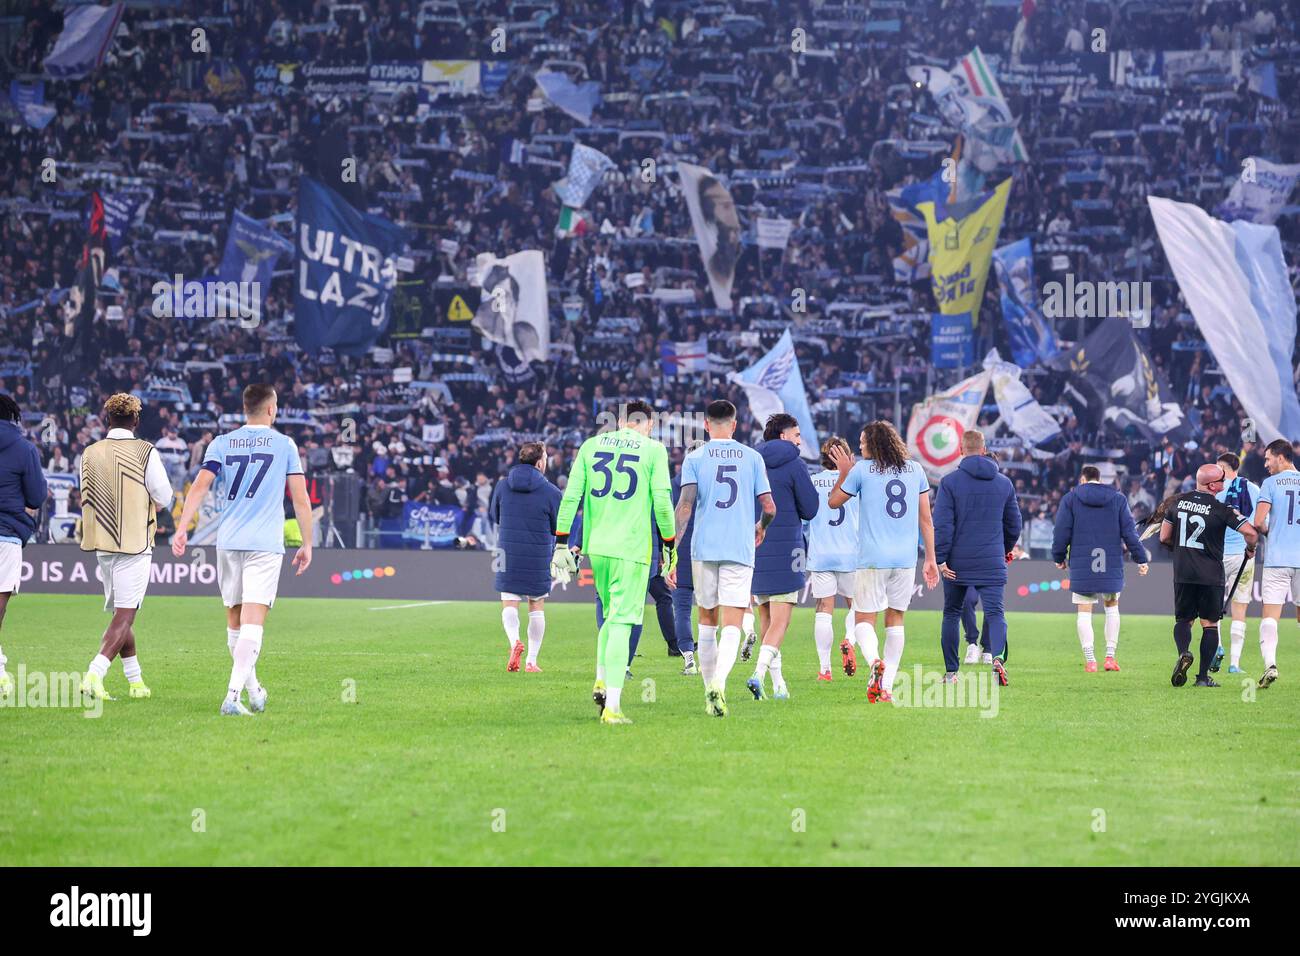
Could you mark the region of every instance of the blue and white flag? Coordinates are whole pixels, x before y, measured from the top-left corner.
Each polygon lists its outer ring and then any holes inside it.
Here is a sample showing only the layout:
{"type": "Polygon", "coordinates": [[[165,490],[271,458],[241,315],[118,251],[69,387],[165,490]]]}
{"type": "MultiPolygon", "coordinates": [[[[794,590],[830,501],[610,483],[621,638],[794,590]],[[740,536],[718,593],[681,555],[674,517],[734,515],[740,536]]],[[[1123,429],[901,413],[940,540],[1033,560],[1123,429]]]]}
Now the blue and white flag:
{"type": "Polygon", "coordinates": [[[1163,249],[1198,327],[1240,404],[1252,420],[1261,443],[1300,437],[1300,402],[1297,398],[1292,369],[1297,311],[1277,228],[1243,221],[1222,222],[1196,206],[1156,197],[1147,197],[1163,249]]]}
{"type": "Polygon", "coordinates": [[[122,245],[130,226],[138,223],[149,200],[148,194],[143,192],[100,193],[103,205],[105,229],[107,233],[111,251],[115,254],[122,245]]]}
{"type": "Polygon", "coordinates": [[[269,288],[275,267],[281,256],[294,253],[292,242],[256,220],[237,210],[232,215],[226,244],[218,274],[220,281],[260,282],[263,292],[269,288]]]}
{"type": "Polygon", "coordinates": [[[45,104],[43,80],[25,80],[13,79],[10,84],[9,99],[15,109],[29,127],[38,130],[44,129],[57,115],[57,110],[53,107],[45,104]]]}
{"type": "Polygon", "coordinates": [[[299,182],[296,231],[297,269],[295,300],[295,334],[299,345],[308,352],[328,347],[343,354],[363,355],[386,329],[389,318],[389,303],[396,284],[396,258],[408,243],[404,230],[379,216],[362,213],[329,187],[305,175],[299,182]]]}
{"type": "Polygon", "coordinates": [[[710,368],[710,354],[707,338],[702,338],[693,342],[665,342],[660,344],[661,364],[665,376],[674,376],[699,372],[708,372],[710,368]]]}
{"type": "Polygon", "coordinates": [[[968,311],[958,314],[932,313],[931,340],[931,363],[934,368],[955,368],[968,367],[974,364],[974,336],[971,315],[968,311]]]}
{"type": "Polygon", "coordinates": [[[65,8],[63,29],[56,41],[52,51],[43,64],[46,75],[61,79],[77,79],[85,76],[101,65],[121,20],[125,3],[118,2],[106,7],[89,5],[65,8]]]}
{"type": "Polygon", "coordinates": [[[770,415],[781,412],[791,414],[798,421],[802,439],[800,450],[802,458],[817,460],[820,456],[820,446],[790,331],[787,329],[773,348],[757,362],[742,372],[729,374],[728,380],[744,389],[752,412],[759,423],[764,424],[770,415]]]}
{"type": "Polygon", "coordinates": [[[588,125],[591,123],[593,110],[601,103],[600,83],[593,81],[576,84],[563,73],[557,72],[545,72],[536,74],[535,79],[545,98],[552,104],[570,116],[588,125]]]}
{"type": "Polygon", "coordinates": [[[1054,332],[1046,321],[1038,305],[1034,282],[1031,241],[1027,237],[993,251],[993,262],[1000,285],[1003,316],[1007,329],[1012,360],[1018,367],[1027,368],[1040,361],[1045,362],[1059,353],[1060,348],[1054,332]]]}
{"type": "Polygon", "coordinates": [[[615,163],[606,155],[600,151],[582,144],[575,144],[572,152],[567,177],[555,184],[555,191],[564,205],[575,208],[583,207],[593,191],[599,186],[606,170],[615,168],[615,163]]]}
{"type": "Polygon", "coordinates": [[[1234,183],[1225,202],[1214,211],[1226,220],[1240,219],[1267,225],[1276,221],[1300,177],[1300,164],[1285,165],[1273,163],[1260,157],[1249,157],[1243,163],[1242,174],[1234,183]]]}
{"type": "Polygon", "coordinates": [[[930,274],[928,233],[925,219],[916,207],[921,202],[934,202],[938,218],[944,218],[950,186],[943,178],[943,169],[941,168],[926,179],[888,191],[886,195],[890,208],[891,215],[903,230],[904,246],[902,252],[893,261],[895,282],[910,283],[927,278],[930,274]]]}

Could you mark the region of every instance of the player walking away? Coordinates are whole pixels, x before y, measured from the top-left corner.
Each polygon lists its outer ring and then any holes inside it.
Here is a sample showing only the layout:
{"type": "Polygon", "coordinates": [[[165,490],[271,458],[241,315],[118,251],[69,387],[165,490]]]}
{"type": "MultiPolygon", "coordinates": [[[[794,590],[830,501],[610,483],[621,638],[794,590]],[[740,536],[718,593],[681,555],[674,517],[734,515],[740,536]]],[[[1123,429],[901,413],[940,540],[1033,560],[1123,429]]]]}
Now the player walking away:
{"type": "MultiPolygon", "coordinates": [[[[1263,614],[1260,626],[1260,644],[1265,670],[1258,683],[1261,688],[1269,687],[1278,677],[1276,658],[1278,639],[1278,624],[1283,603],[1300,593],[1300,509],[1296,503],[1300,495],[1300,473],[1295,469],[1293,448],[1285,439],[1276,439],[1265,448],[1265,465],[1269,473],[1261,485],[1252,523],[1265,529],[1266,543],[1262,583],[1263,614]]],[[[1249,557],[1251,538],[1247,535],[1247,561],[1249,557]]]]}
{"type": "Polygon", "coordinates": [[[816,514],[809,522],[808,566],[811,574],[811,592],[815,602],[814,635],[819,661],[819,679],[823,672],[829,677],[834,631],[833,616],[837,597],[842,597],[849,608],[846,634],[840,645],[843,672],[850,677],[856,672],[857,663],[854,648],[856,641],[852,600],[855,589],[858,552],[858,498],[852,498],[834,509],[829,504],[829,496],[840,478],[831,454],[831,449],[838,449],[855,461],[847,441],[838,436],[831,436],[821,446],[822,470],[810,479],[820,499],[816,514]]]}
{"type": "MultiPolygon", "coordinates": [[[[698,659],[706,690],[706,714],[727,717],[726,682],[740,646],[742,618],[750,602],[756,550],[777,513],[762,456],[734,440],[737,408],[727,400],[716,400],[706,407],[706,427],[710,440],[684,458],[680,494],[675,514],[678,534],[695,515],[691,557],[693,579],[699,615],[698,659]],[[763,512],[755,523],[752,503],[757,499],[763,512]]],[[[676,584],[675,570],[668,583],[676,584]]]]}
{"type": "Polygon", "coordinates": [[[923,578],[930,589],[938,585],[934,532],[928,492],[930,487],[921,466],[908,458],[906,446],[892,424],[877,420],[863,427],[859,443],[863,460],[856,463],[843,448],[834,447],[828,452],[838,471],[838,479],[827,500],[832,509],[846,505],[853,497],[858,499],[858,548],[853,605],[857,643],[871,672],[867,695],[869,702],[892,701],[892,687],[905,645],[904,618],[914,591],[918,539],[924,542],[925,556],[923,578]],[[882,660],[875,625],[879,612],[885,611],[885,646],[882,660]]]}
{"type": "Polygon", "coordinates": [[[213,439],[206,450],[202,465],[186,497],[177,531],[172,540],[173,555],[182,557],[187,544],[189,526],[206,494],[218,478],[217,493],[225,495],[227,502],[220,518],[216,539],[218,583],[227,613],[227,641],[233,662],[227,695],[219,709],[222,715],[247,716],[265,709],[268,694],[257,679],[255,666],[263,641],[264,622],[276,596],[284,549],[284,489],[287,482],[303,541],[291,561],[299,576],[308,569],[312,556],[312,510],[296,445],[292,439],[272,429],[278,410],[277,392],[267,384],[251,384],[244,389],[243,402],[247,424],[213,439]],[[247,688],[249,707],[242,705],[239,695],[247,688]]]}
{"type": "Polygon", "coordinates": [[[544,475],[547,464],[546,446],[540,442],[526,442],[518,448],[515,463],[494,489],[489,504],[489,517],[499,528],[498,547],[494,585],[502,601],[501,619],[509,645],[507,672],[518,672],[525,647],[520,638],[519,606],[523,600],[528,604],[526,673],[540,673],[538,657],[545,633],[544,602],[552,587],[551,560],[561,493],[544,475]]]}
{"type": "MultiPolygon", "coordinates": [[[[1230,529],[1225,536],[1224,549],[1225,580],[1228,587],[1237,582],[1229,607],[1230,617],[1230,660],[1229,673],[1242,673],[1240,662],[1247,629],[1246,614],[1253,596],[1254,562],[1245,560],[1245,541],[1239,533],[1230,529]]],[[[1255,504],[1260,500],[1260,487],[1239,473],[1240,459],[1236,454],[1224,453],[1216,460],[1225,473],[1225,486],[1215,497],[1243,516],[1254,516],[1255,504]]],[[[1218,672],[1225,650],[1219,646],[1210,672],[1218,672]]]]}
{"type": "Polygon", "coordinates": [[[588,438],[582,445],[574,461],[562,499],[557,522],[553,566],[561,575],[576,570],[576,558],[568,537],[580,504],[583,511],[583,538],[578,547],[590,557],[597,593],[606,617],[597,637],[596,676],[593,694],[603,724],[631,724],[621,711],[621,696],[629,655],[631,627],[642,623],[651,562],[651,519],[657,524],[663,541],[662,566],[671,572],[676,559],[671,499],[671,478],[665,446],[651,436],[653,410],[647,402],[636,400],[620,407],[618,429],[588,438]]]}
{"type": "Polygon", "coordinates": [[[1218,464],[1205,463],[1196,472],[1196,490],[1175,496],[1165,511],[1160,526],[1160,543],[1173,548],[1175,603],[1174,639],[1180,654],[1171,678],[1172,686],[1183,687],[1194,658],[1190,651],[1193,619],[1201,620],[1200,662],[1196,687],[1218,687],[1209,671],[1219,645],[1218,623],[1224,611],[1225,586],[1223,562],[1225,533],[1229,528],[1239,531],[1244,539],[1246,560],[1252,559],[1258,536],[1251,522],[1214,497],[1223,487],[1224,471],[1218,464]]]}
{"type": "Polygon", "coordinates": [[[1079,474],[1079,486],[1066,494],[1056,512],[1056,530],[1052,538],[1052,558],[1058,568],[1070,570],[1071,597],[1078,611],[1074,624],[1083,650],[1083,670],[1091,675],[1097,673],[1097,659],[1093,652],[1092,606],[1100,600],[1106,611],[1106,671],[1119,671],[1114,655],[1119,643],[1119,596],[1124,587],[1124,547],[1138,564],[1138,574],[1146,574],[1152,558],[1139,539],[1127,499],[1114,488],[1101,484],[1101,469],[1094,465],[1084,465],[1079,474]]]}
{"type": "MultiPolygon", "coordinates": [[[[797,420],[786,412],[770,415],[765,425],[764,442],[757,449],[765,464],[769,486],[776,509],[776,516],[756,549],[754,574],[751,586],[757,595],[762,641],[755,672],[745,683],[757,701],[765,697],[764,682],[769,669],[772,673],[774,697],[787,700],[789,694],[781,669],[780,648],[789,626],[793,609],[805,585],[806,547],[802,523],[816,517],[819,498],[800,456],[801,435],[797,420]]],[[[830,680],[828,665],[823,679],[830,680]]]]}
{"type": "Polygon", "coordinates": [[[1004,609],[1004,590],[1007,578],[1007,564],[1012,560],[1023,523],[1012,483],[1000,473],[994,460],[987,456],[983,433],[971,428],[963,433],[961,441],[962,458],[956,470],[945,476],[940,483],[934,510],[935,548],[940,572],[944,580],[944,605],[942,627],[942,645],[945,662],[945,682],[956,682],[959,665],[960,620],[967,593],[972,588],[977,589],[988,627],[992,669],[1003,687],[1008,683],[1005,661],[1007,627],[1004,609]]]}
{"type": "Polygon", "coordinates": [[[90,663],[79,688],[90,698],[111,699],[102,684],[113,659],[120,653],[131,699],[152,696],[142,677],[133,625],[149,582],[157,523],[156,509],[170,508],[174,496],[165,467],[154,444],[135,437],[142,406],[139,398],[122,392],[109,397],[103,407],[103,418],[109,429],[105,438],[88,446],[82,457],[80,480],[83,507],[81,550],[95,552],[105,594],[104,609],[114,611],[98,652],[90,663]]]}
{"type": "MultiPolygon", "coordinates": [[[[48,491],[37,448],[28,441],[20,424],[21,412],[15,400],[7,394],[0,394],[0,624],[2,624],[9,600],[19,590],[22,570],[22,549],[35,533],[37,525],[33,514],[44,504],[48,491]]],[[[6,658],[0,647],[0,699],[13,693],[16,685],[5,669],[6,658]]]]}

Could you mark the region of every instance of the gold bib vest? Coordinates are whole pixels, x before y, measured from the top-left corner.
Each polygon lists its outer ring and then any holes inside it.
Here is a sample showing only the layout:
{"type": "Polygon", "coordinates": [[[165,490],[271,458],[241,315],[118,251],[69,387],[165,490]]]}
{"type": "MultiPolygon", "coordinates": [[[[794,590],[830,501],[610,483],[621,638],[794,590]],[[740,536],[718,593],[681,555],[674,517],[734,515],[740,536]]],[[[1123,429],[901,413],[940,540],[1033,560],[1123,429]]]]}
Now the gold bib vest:
{"type": "Polygon", "coordinates": [[[128,554],[139,554],[152,549],[157,525],[154,506],[145,484],[146,465],[153,446],[149,441],[134,439],[104,439],[91,444],[83,454],[81,469],[82,521],[81,550],[128,554]]]}

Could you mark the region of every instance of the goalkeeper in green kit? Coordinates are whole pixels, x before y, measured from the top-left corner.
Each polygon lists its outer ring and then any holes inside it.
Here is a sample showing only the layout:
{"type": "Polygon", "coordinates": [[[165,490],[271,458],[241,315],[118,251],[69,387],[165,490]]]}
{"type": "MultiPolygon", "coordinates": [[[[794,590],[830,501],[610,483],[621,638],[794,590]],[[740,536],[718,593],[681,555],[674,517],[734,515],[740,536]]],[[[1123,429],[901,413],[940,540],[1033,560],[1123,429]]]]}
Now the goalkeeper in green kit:
{"type": "Polygon", "coordinates": [[[552,573],[557,580],[567,581],[576,570],[576,556],[567,539],[580,503],[584,512],[582,552],[589,554],[597,591],[606,615],[597,637],[596,678],[593,694],[604,724],[631,724],[621,711],[621,694],[626,672],[632,626],[642,624],[651,562],[651,521],[656,522],[662,540],[661,567],[665,576],[676,566],[675,533],[668,457],[664,444],[650,437],[653,411],[649,404],[638,399],[620,407],[618,430],[601,433],[585,441],[574,460],[558,513],[552,573]]]}

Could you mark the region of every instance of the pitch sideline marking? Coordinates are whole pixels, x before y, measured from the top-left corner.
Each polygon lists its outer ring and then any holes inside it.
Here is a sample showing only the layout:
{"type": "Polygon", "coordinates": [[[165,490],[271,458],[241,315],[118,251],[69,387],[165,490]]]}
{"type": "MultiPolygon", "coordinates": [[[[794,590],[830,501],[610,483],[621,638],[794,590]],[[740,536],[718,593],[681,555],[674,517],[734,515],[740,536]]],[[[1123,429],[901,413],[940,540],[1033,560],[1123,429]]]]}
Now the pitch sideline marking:
{"type": "Polygon", "coordinates": [[[368,611],[382,611],[398,609],[404,609],[444,604],[450,602],[438,600],[440,601],[432,601],[393,605],[367,608],[368,611]]]}

